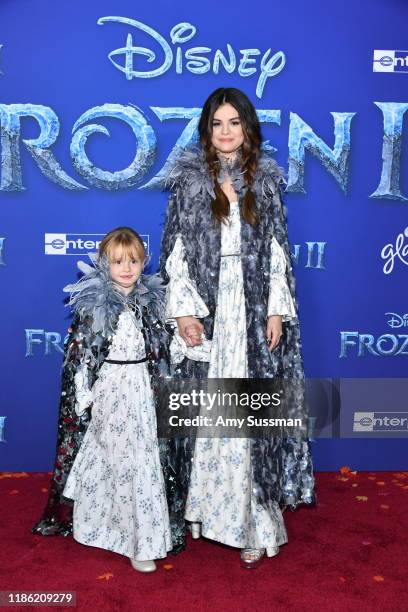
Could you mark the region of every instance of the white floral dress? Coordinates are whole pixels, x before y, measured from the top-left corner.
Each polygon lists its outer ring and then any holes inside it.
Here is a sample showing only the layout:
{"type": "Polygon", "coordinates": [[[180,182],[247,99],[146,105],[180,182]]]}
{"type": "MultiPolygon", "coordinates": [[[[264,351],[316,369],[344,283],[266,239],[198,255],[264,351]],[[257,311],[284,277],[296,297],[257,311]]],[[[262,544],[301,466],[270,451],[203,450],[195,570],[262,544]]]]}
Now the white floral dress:
{"type": "MultiPolygon", "coordinates": [[[[165,557],[172,546],[164,482],[159,456],[155,408],[146,361],[138,364],[103,364],[91,392],[92,405],[92,418],[64,489],[64,496],[74,500],[73,535],[76,540],[84,544],[107,549],[137,560],[150,560],[165,557]]],[[[124,361],[143,359],[145,355],[145,345],[138,321],[130,310],[126,310],[120,315],[116,332],[107,358],[124,361]]],[[[87,389],[77,388],[77,401],[87,404],[89,393],[87,389]]],[[[79,387],[81,376],[76,376],[76,382],[79,387]]]]}
{"type": "MultiPolygon", "coordinates": [[[[252,548],[277,547],[287,542],[287,535],[281,511],[277,503],[271,503],[267,510],[256,501],[251,485],[251,467],[250,440],[239,438],[197,438],[195,449],[185,516],[187,520],[202,523],[202,536],[239,548],[252,548]]],[[[175,361],[182,356],[209,361],[209,378],[248,377],[245,303],[240,250],[240,215],[238,202],[231,202],[228,224],[222,224],[221,235],[221,258],[218,297],[212,342],[205,340],[201,346],[188,349],[177,333],[172,351],[175,361]]],[[[193,315],[200,318],[207,316],[208,311],[189,276],[182,240],[178,236],[174,248],[166,263],[166,267],[170,280],[167,291],[166,316],[170,319],[181,316],[193,315]]],[[[281,315],[284,321],[296,316],[295,308],[285,279],[286,261],[284,253],[274,237],[271,247],[270,291],[268,309],[268,315],[281,315]]]]}

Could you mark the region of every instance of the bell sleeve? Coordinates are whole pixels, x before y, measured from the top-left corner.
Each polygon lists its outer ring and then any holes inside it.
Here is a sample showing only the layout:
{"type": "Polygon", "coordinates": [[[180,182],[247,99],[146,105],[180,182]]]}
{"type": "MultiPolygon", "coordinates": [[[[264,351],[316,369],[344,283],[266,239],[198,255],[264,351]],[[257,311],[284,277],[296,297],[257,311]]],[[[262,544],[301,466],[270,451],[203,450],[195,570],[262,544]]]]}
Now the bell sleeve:
{"type": "MultiPolygon", "coordinates": [[[[165,264],[166,271],[169,281],[166,291],[166,297],[165,312],[166,322],[176,324],[175,320],[177,317],[190,316],[202,318],[209,314],[208,308],[198,293],[195,284],[190,277],[186,260],[184,246],[181,237],[177,236],[173,249],[165,264]]],[[[210,361],[211,342],[203,336],[201,345],[189,347],[181,337],[176,327],[170,347],[171,359],[172,363],[180,363],[185,357],[198,361],[210,361]]]]}
{"type": "Polygon", "coordinates": [[[208,316],[209,312],[207,307],[197,291],[195,284],[190,278],[186,260],[184,246],[181,237],[177,236],[173,249],[170,255],[167,259],[165,266],[169,281],[166,292],[166,297],[165,316],[167,321],[172,322],[176,317],[191,316],[201,318],[208,316]]]}
{"type": "Polygon", "coordinates": [[[297,317],[295,306],[288,285],[286,278],[286,269],[287,265],[284,251],[274,236],[271,245],[270,283],[268,306],[268,316],[275,315],[281,315],[283,323],[297,317]]]}

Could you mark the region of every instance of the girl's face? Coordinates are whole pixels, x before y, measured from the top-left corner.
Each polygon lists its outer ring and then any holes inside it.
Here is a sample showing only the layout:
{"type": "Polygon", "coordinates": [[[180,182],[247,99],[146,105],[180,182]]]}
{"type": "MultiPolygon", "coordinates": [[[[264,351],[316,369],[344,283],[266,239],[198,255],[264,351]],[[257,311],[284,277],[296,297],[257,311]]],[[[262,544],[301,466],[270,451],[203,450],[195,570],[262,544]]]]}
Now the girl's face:
{"type": "Polygon", "coordinates": [[[111,278],[115,285],[119,288],[121,292],[127,295],[132,291],[143,270],[144,260],[136,249],[131,253],[127,253],[122,247],[118,246],[113,248],[109,255],[109,265],[111,278]]]}
{"type": "Polygon", "coordinates": [[[225,103],[219,107],[215,113],[213,118],[211,142],[217,150],[228,157],[233,155],[236,150],[244,143],[244,134],[241,121],[237,111],[230,103],[225,103]]]}

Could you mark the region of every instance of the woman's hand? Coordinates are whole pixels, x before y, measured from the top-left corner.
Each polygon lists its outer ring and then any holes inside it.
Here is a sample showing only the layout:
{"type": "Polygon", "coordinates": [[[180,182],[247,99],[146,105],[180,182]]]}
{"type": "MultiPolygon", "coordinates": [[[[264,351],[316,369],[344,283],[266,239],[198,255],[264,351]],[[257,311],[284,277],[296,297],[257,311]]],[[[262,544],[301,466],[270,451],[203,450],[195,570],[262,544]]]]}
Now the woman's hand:
{"type": "Polygon", "coordinates": [[[176,318],[177,323],[180,336],[181,336],[188,346],[196,346],[202,344],[202,334],[204,330],[203,326],[199,320],[192,316],[185,316],[176,318]]]}
{"type": "Polygon", "coordinates": [[[268,317],[266,334],[268,345],[269,352],[270,351],[274,350],[278,344],[282,336],[282,315],[272,315],[268,317]]]}

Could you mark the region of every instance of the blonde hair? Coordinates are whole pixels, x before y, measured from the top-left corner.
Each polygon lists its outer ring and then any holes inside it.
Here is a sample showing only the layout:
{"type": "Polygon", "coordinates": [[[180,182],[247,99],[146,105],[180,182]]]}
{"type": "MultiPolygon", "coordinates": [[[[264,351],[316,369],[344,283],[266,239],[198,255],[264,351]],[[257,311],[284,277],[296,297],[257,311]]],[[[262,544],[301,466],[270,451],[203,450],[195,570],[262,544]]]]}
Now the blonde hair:
{"type": "Polygon", "coordinates": [[[118,227],[105,235],[99,246],[99,257],[105,256],[111,261],[113,250],[117,247],[121,247],[124,254],[130,258],[132,258],[137,254],[144,261],[146,258],[146,253],[143,241],[139,234],[130,227],[118,227]]]}

